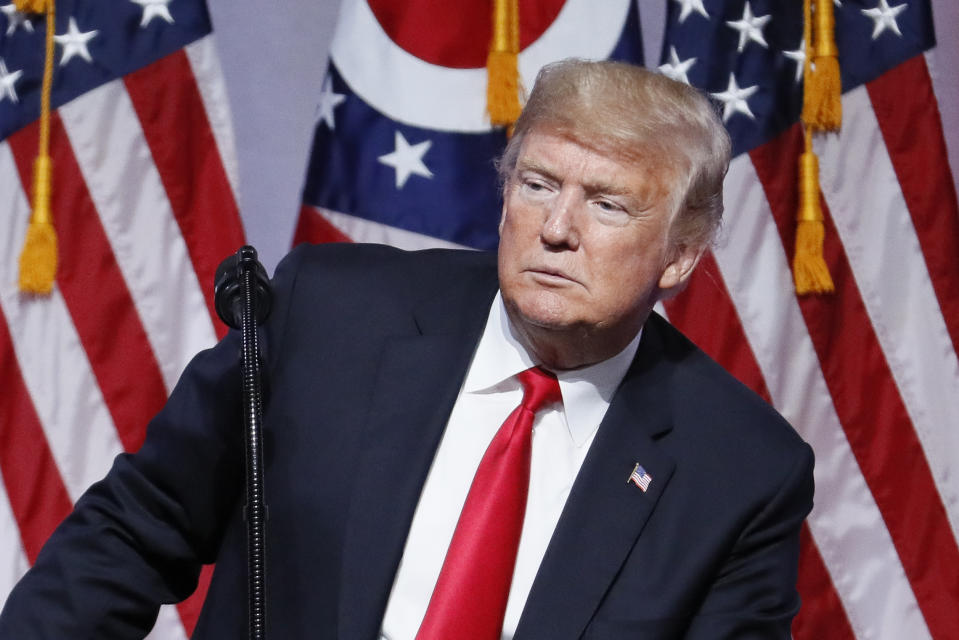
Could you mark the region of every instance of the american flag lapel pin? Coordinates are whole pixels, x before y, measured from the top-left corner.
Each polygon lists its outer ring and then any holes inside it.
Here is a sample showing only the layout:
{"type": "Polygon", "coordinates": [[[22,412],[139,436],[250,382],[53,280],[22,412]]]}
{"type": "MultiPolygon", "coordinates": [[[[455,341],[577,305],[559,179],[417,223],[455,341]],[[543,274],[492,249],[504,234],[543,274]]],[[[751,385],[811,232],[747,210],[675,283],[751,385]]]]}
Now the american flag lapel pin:
{"type": "Polygon", "coordinates": [[[626,483],[632,482],[645,493],[652,481],[652,478],[640,464],[636,463],[626,483]]]}

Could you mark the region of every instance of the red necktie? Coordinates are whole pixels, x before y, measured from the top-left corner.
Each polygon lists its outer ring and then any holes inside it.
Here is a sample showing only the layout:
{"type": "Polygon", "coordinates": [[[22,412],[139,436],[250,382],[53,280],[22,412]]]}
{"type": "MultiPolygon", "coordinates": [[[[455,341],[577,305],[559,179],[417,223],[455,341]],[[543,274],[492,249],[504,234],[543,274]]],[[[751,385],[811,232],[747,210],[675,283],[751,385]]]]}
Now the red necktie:
{"type": "Polygon", "coordinates": [[[509,416],[497,432],[485,453],[474,477],[425,616],[415,640],[496,640],[500,638],[525,512],[529,482],[532,426],[536,412],[548,403],[562,400],[556,377],[537,367],[521,372],[518,376],[524,388],[523,401],[509,416]]]}

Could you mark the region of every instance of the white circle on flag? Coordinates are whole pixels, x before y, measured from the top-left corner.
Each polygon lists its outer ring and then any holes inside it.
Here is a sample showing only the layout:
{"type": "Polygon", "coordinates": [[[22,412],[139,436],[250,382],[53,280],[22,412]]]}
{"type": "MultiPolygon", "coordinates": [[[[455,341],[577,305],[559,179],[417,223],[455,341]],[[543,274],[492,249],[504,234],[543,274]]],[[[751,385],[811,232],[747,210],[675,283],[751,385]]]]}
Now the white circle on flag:
{"type": "MultiPolygon", "coordinates": [[[[466,132],[485,132],[491,129],[485,107],[487,75],[485,68],[457,69],[428,63],[404,50],[391,39],[376,19],[366,0],[343,0],[331,51],[332,60],[352,90],[368,104],[393,119],[409,125],[439,130],[466,132]]],[[[519,54],[519,69],[524,87],[531,88],[539,69],[548,62],[567,57],[603,59],[608,57],[619,40],[632,0],[567,0],[554,21],[538,39],[519,54]]]]}

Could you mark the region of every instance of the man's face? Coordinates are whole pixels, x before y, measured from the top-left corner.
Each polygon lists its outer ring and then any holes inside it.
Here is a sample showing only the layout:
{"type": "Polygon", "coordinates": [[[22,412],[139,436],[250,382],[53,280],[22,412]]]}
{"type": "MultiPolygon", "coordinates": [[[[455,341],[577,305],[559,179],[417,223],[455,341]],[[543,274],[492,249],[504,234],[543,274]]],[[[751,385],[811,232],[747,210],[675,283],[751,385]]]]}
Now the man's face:
{"type": "Polygon", "coordinates": [[[534,351],[549,351],[549,342],[576,340],[587,352],[553,364],[569,368],[609,358],[631,341],[663,289],[675,287],[685,278],[699,256],[697,251],[672,251],[667,237],[671,220],[669,197],[674,175],[654,159],[637,163],[605,155],[563,137],[533,130],[523,140],[517,164],[505,192],[499,252],[499,276],[502,295],[514,325],[534,351]]]}

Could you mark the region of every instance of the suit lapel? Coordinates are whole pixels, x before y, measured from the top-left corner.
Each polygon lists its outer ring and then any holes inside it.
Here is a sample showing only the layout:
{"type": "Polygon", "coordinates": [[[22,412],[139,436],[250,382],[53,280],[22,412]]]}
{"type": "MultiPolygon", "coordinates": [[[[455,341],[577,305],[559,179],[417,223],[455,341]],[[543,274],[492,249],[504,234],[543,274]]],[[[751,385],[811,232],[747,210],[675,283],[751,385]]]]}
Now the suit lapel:
{"type": "Polygon", "coordinates": [[[339,638],[346,640],[373,639],[377,634],[421,489],[486,319],[496,284],[494,272],[491,279],[483,280],[479,286],[462,286],[424,302],[414,315],[421,335],[394,338],[383,352],[375,386],[374,401],[365,430],[363,449],[347,522],[343,556],[339,638]]]}
{"type": "Polygon", "coordinates": [[[514,638],[518,639],[547,637],[553,640],[571,640],[580,637],[666,488],[675,466],[674,462],[655,442],[672,428],[668,407],[668,365],[663,364],[658,332],[646,330],[633,363],[612,402],[574,484],[534,582],[514,638]],[[636,463],[642,465],[652,479],[646,492],[627,480],[636,463]]]}

